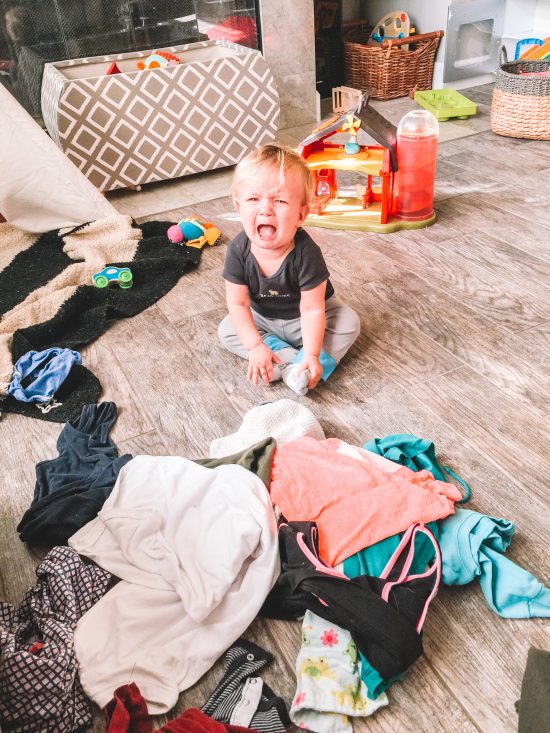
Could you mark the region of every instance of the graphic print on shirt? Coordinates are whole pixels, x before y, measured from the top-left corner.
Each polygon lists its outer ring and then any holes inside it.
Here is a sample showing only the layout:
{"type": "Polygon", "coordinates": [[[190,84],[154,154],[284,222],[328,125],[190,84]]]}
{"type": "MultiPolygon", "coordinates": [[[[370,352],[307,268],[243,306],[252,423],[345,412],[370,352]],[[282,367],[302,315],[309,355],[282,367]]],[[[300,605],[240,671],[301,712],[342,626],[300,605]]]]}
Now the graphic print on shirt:
{"type": "Polygon", "coordinates": [[[258,295],[259,298],[290,298],[292,294],[288,293],[279,293],[279,290],[268,289],[267,293],[261,291],[258,295]]]}

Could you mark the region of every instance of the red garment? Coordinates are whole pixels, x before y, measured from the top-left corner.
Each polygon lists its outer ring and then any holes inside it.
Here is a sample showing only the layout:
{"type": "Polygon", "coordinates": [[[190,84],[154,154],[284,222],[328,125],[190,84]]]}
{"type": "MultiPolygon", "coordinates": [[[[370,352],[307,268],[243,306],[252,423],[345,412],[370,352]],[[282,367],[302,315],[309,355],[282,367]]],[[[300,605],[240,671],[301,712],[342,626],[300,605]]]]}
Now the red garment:
{"type": "Polygon", "coordinates": [[[230,15],[224,21],[206,31],[209,40],[225,40],[252,48],[256,48],[256,25],[253,19],[247,16],[230,15]]]}
{"type": "Polygon", "coordinates": [[[104,708],[107,724],[105,733],[151,733],[153,727],[151,718],[148,714],[146,703],[135,683],[119,687],[115,690],[113,698],[104,708]]]}
{"type": "Polygon", "coordinates": [[[448,516],[454,512],[454,502],[461,498],[461,494],[453,484],[435,480],[427,470],[415,472],[405,466],[398,466],[387,459],[334,438],[318,441],[307,436],[279,445],[274,453],[270,490],[271,498],[288,521],[314,521],[319,530],[319,555],[327,564],[334,565],[361,550],[399,532],[418,522],[426,523],[448,516]]]}
{"type": "Polygon", "coordinates": [[[105,733],[257,733],[247,728],[228,724],[224,724],[214,720],[195,707],[188,709],[177,718],[167,723],[160,728],[153,730],[152,717],[148,715],[146,703],[135,683],[119,687],[115,690],[113,698],[105,708],[107,723],[105,733]]]}
{"type": "Polygon", "coordinates": [[[34,643],[30,645],[27,651],[31,654],[33,654],[37,655],[41,654],[44,648],[44,643],[39,641],[35,641],[34,643]]]}

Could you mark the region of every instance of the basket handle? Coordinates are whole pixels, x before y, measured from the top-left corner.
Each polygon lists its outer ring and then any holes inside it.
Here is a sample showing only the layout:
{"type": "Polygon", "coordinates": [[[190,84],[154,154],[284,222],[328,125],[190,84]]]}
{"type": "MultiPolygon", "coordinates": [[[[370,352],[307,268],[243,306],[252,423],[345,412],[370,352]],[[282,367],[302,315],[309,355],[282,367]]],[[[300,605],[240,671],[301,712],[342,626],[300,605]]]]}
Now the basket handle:
{"type": "Polygon", "coordinates": [[[381,48],[388,49],[397,46],[414,43],[421,41],[436,39],[439,39],[444,36],[444,30],[439,30],[433,32],[394,39],[385,39],[381,44],[381,48]]]}
{"type": "Polygon", "coordinates": [[[500,62],[500,66],[507,63],[508,61],[507,51],[505,46],[503,44],[500,49],[500,53],[499,58],[500,62]]]}

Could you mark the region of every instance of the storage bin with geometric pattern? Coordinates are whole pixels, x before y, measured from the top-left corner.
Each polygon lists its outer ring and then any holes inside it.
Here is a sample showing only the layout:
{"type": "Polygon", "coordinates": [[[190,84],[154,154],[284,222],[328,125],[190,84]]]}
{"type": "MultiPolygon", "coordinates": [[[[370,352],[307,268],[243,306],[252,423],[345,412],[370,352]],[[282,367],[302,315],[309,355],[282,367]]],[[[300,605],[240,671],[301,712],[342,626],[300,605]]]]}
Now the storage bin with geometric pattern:
{"type": "Polygon", "coordinates": [[[153,51],[145,51],[49,63],[45,65],[41,98],[43,118],[50,135],[78,168],[102,191],[137,185],[234,165],[249,151],[274,139],[278,128],[279,100],[270,69],[258,51],[224,41],[206,41],[161,49],[178,56],[181,64],[147,70],[137,70],[136,61],[147,56],[153,51]],[[106,75],[106,71],[114,60],[122,73],[106,75]]]}

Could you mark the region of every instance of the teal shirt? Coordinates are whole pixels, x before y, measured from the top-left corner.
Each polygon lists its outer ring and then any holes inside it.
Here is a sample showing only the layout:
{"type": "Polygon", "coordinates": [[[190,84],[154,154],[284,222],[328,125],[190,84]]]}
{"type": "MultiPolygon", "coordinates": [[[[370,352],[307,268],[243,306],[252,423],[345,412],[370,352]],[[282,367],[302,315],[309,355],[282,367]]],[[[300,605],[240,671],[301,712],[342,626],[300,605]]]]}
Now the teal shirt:
{"type": "MultiPolygon", "coordinates": [[[[477,578],[489,606],[500,616],[510,618],[550,617],[550,591],[530,573],[503,556],[515,530],[514,523],[457,507],[453,515],[427,525],[439,542],[442,556],[442,580],[447,585],[463,585],[477,578]]],[[[370,440],[363,448],[414,470],[429,470],[437,480],[446,481],[446,473],[458,480],[465,490],[465,495],[460,504],[470,498],[470,490],[466,483],[447,467],[442,467],[436,459],[434,443],[410,434],[395,434],[370,440]]],[[[343,572],[351,578],[364,574],[379,577],[402,537],[399,533],[362,550],[344,561],[343,572]]],[[[369,692],[369,697],[374,698],[400,677],[385,682],[361,654],[362,669],[361,676],[369,692]]],[[[411,569],[413,573],[422,573],[433,558],[433,549],[424,534],[415,538],[415,555],[411,569]]]]}

